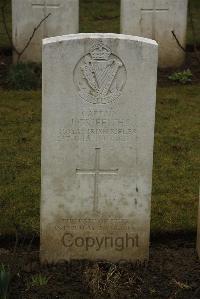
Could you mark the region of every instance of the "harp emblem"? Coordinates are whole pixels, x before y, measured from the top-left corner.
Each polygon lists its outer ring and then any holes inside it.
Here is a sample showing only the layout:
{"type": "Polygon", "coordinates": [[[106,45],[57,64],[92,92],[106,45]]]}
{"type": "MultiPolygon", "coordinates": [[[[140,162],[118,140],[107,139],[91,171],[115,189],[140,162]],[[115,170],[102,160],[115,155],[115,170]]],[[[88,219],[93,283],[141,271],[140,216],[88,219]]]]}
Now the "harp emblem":
{"type": "Polygon", "coordinates": [[[93,45],[89,51],[78,63],[75,69],[74,76],[74,81],[79,93],[80,97],[86,101],[93,104],[107,104],[114,101],[120,97],[126,81],[126,70],[124,65],[120,58],[113,54],[110,48],[101,41],[99,41],[93,45]]]}

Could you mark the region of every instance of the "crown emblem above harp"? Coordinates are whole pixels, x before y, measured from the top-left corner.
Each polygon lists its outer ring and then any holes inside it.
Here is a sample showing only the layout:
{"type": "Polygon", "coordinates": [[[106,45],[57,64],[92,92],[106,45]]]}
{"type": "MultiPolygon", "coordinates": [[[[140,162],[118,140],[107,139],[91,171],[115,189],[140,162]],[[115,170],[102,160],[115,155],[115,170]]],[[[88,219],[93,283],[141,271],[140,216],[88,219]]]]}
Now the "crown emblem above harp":
{"type": "Polygon", "coordinates": [[[74,81],[77,88],[79,94],[81,98],[90,103],[95,104],[107,104],[117,100],[120,96],[125,85],[126,79],[126,70],[124,65],[120,58],[113,54],[110,48],[106,45],[100,40],[94,44],[90,49],[88,53],[80,60],[76,66],[74,73],[74,81]]]}

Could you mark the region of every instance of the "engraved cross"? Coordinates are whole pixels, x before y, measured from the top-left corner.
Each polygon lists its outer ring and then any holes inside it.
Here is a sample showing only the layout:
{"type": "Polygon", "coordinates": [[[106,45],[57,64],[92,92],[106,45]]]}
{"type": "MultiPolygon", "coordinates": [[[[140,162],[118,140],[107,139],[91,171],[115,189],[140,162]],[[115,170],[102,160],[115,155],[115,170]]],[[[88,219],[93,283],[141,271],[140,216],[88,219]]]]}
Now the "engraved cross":
{"type": "MultiPolygon", "coordinates": [[[[43,14],[44,18],[47,17],[48,13],[48,9],[56,9],[60,7],[60,4],[59,3],[55,4],[51,3],[48,3],[49,0],[43,0],[39,3],[32,3],[32,7],[37,9],[41,9],[43,10],[43,14]]],[[[43,25],[44,30],[44,34],[45,36],[47,32],[46,27],[46,22],[44,22],[43,25]]]]}
{"type": "Polygon", "coordinates": [[[76,173],[78,174],[93,175],[94,177],[94,197],[93,210],[94,212],[98,212],[99,196],[99,189],[98,191],[99,185],[99,176],[102,175],[115,175],[118,173],[118,169],[101,169],[100,166],[100,148],[95,148],[95,165],[93,169],[76,169],[76,173]]]}
{"type": "Polygon", "coordinates": [[[157,13],[165,12],[163,13],[169,12],[169,8],[156,8],[156,0],[154,0],[153,3],[153,8],[143,8],[142,7],[141,12],[150,13],[152,13],[152,39],[154,39],[155,41],[156,35],[156,17],[157,13]]]}

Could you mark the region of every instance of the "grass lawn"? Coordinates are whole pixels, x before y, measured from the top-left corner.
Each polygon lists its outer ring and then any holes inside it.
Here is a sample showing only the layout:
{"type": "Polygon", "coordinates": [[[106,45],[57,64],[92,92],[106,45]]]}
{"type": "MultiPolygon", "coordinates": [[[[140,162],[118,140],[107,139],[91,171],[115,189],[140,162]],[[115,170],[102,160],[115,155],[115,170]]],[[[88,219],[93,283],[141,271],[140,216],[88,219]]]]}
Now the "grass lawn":
{"type": "MultiPolygon", "coordinates": [[[[155,136],[152,205],[152,231],[192,231],[196,230],[198,197],[198,187],[199,181],[198,174],[200,166],[198,135],[199,131],[200,99],[200,86],[196,84],[187,86],[175,85],[158,88],[155,136]]],[[[39,232],[40,179],[40,141],[41,119],[41,91],[26,92],[0,89],[0,135],[1,145],[0,166],[1,170],[0,177],[0,234],[12,233],[16,227],[23,232],[30,233],[39,232]]],[[[80,32],[119,32],[120,0],[80,0],[80,32]]],[[[190,0],[192,4],[192,13],[194,15],[195,29],[200,32],[200,0],[190,0]]],[[[3,29],[0,16],[0,48],[10,46],[3,29]]],[[[10,10],[8,6],[7,15],[8,26],[11,31],[11,19],[10,10]]],[[[191,28],[189,25],[188,34],[188,43],[192,42],[191,28]]],[[[197,37],[200,43],[200,33],[197,37]]]]}
{"type": "MultiPolygon", "coordinates": [[[[197,135],[199,128],[198,123],[200,110],[199,109],[199,102],[200,86],[174,86],[170,87],[158,87],[155,140],[152,207],[152,231],[196,230],[198,195],[198,174],[199,168],[197,135]]],[[[0,160],[1,168],[1,186],[0,193],[2,214],[0,218],[0,230],[5,233],[12,232],[16,225],[23,231],[31,233],[39,231],[40,174],[40,138],[41,116],[41,92],[4,91],[0,90],[0,106],[1,116],[0,131],[2,143],[0,160]]]]}

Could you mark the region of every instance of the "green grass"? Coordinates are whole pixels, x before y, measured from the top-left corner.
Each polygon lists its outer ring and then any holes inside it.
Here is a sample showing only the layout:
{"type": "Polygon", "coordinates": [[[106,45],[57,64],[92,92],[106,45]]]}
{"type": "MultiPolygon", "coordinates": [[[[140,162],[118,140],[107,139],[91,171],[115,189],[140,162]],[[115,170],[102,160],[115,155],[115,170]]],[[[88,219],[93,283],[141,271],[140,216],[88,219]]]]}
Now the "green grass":
{"type": "Polygon", "coordinates": [[[1,147],[0,166],[1,170],[0,203],[0,207],[3,217],[0,217],[0,231],[4,231],[8,232],[13,230],[16,226],[20,226],[25,232],[38,231],[39,225],[40,180],[40,133],[41,127],[40,118],[40,114],[41,99],[40,92],[27,92],[1,91],[0,94],[0,110],[1,114],[0,121],[1,147]]]}
{"type": "MultiPolygon", "coordinates": [[[[153,179],[152,214],[152,231],[194,230],[196,228],[197,216],[198,192],[198,185],[199,181],[198,176],[199,168],[198,143],[197,138],[199,131],[199,102],[200,86],[174,86],[158,88],[155,136],[154,164],[153,179]]],[[[2,217],[0,217],[0,231],[6,233],[12,233],[16,225],[25,233],[39,232],[40,175],[40,139],[41,117],[41,92],[28,92],[6,91],[0,90],[0,107],[1,114],[0,131],[2,143],[1,148],[0,164],[1,170],[1,186],[0,193],[2,217]]]]}
{"type": "MultiPolygon", "coordinates": [[[[120,29],[120,0],[80,0],[80,32],[110,32],[119,33],[120,29]]],[[[191,14],[194,22],[197,40],[200,45],[200,0],[189,0],[191,3],[191,14]]],[[[2,17],[0,13],[0,47],[6,48],[10,47],[8,39],[5,33],[4,27],[2,23],[2,17]]],[[[6,13],[6,18],[8,27],[11,34],[12,23],[11,16],[11,9],[10,0],[4,0],[8,2],[6,13]]],[[[191,28],[190,15],[188,13],[188,27],[187,44],[193,44],[193,36],[191,28]]],[[[0,5],[3,0],[0,0],[0,5]]]]}
{"type": "Polygon", "coordinates": [[[199,157],[199,144],[198,139],[200,126],[199,119],[200,111],[199,104],[200,86],[176,86],[178,87],[159,88],[158,92],[156,122],[155,135],[154,161],[153,184],[152,221],[152,230],[195,230],[197,221],[198,191],[200,162],[199,157]]]}
{"type": "Polygon", "coordinates": [[[80,0],[80,32],[110,32],[119,33],[120,31],[120,0],[80,0]]]}

